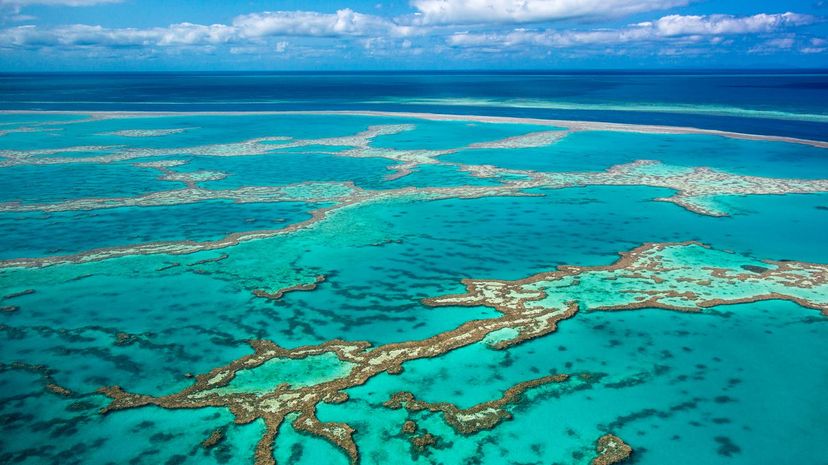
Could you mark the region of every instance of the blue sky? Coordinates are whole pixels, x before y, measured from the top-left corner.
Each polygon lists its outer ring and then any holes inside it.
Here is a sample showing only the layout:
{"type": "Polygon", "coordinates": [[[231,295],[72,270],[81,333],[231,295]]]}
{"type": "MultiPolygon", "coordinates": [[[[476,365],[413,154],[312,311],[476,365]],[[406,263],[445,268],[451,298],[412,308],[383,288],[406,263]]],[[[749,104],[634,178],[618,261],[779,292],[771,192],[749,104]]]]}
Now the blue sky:
{"type": "Polygon", "coordinates": [[[0,69],[6,70],[311,70],[388,69],[502,69],[663,68],[828,68],[828,0],[313,0],[222,0],[0,0],[0,69]]]}

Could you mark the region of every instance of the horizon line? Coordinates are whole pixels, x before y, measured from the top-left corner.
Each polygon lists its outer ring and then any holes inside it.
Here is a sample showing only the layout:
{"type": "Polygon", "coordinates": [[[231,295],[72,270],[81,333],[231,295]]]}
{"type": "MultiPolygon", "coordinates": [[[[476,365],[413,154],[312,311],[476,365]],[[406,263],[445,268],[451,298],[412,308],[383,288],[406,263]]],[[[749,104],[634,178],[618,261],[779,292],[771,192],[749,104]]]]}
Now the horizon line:
{"type": "Polygon", "coordinates": [[[249,73],[272,74],[365,74],[369,73],[388,74],[414,74],[479,73],[504,74],[524,74],[528,73],[553,74],[591,73],[624,74],[673,73],[753,74],[774,73],[807,74],[828,74],[828,67],[800,68],[775,68],[771,67],[755,68],[702,68],[679,67],[675,68],[594,68],[526,69],[400,69],[393,70],[387,69],[329,69],[323,70],[307,69],[285,70],[250,69],[228,70],[200,70],[196,69],[164,70],[36,70],[0,71],[0,75],[47,74],[155,74],[168,73],[230,74],[249,73]]]}

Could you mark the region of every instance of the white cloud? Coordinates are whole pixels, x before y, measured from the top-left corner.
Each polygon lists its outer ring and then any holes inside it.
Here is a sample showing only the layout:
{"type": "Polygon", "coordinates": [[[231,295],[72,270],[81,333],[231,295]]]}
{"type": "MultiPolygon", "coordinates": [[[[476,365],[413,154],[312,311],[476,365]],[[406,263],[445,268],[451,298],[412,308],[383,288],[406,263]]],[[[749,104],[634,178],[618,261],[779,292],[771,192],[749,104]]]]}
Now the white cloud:
{"type": "Polygon", "coordinates": [[[233,39],[234,31],[231,27],[219,24],[207,26],[188,23],[180,23],[164,28],[137,29],[131,28],[108,29],[100,26],[74,25],[45,30],[32,26],[21,26],[0,31],[0,46],[11,47],[9,46],[36,48],[61,46],[65,47],[78,46],[99,46],[118,47],[141,46],[173,46],[214,45],[228,42],[233,39]]]}
{"type": "Polygon", "coordinates": [[[332,14],[328,14],[309,11],[285,11],[254,13],[240,16],[234,19],[233,26],[237,28],[240,35],[247,37],[282,36],[306,36],[327,37],[381,35],[405,35],[411,32],[411,27],[400,26],[382,17],[355,12],[350,9],[343,9],[332,14]]]}
{"type": "Polygon", "coordinates": [[[658,35],[665,36],[672,36],[698,34],[702,35],[735,34],[770,32],[787,27],[809,24],[814,23],[815,17],[788,12],[781,14],[760,14],[744,17],[736,17],[728,15],[693,16],[670,15],[653,22],[642,23],[638,26],[653,28],[658,35]]]}
{"type": "Polygon", "coordinates": [[[45,29],[34,26],[23,26],[0,30],[0,47],[95,46],[123,47],[136,46],[186,46],[215,45],[232,42],[253,42],[268,37],[300,36],[305,37],[399,37],[410,35],[413,31],[412,27],[398,25],[381,17],[357,13],[347,8],[331,14],[303,11],[264,12],[239,16],[235,18],[231,25],[220,24],[206,25],[183,23],[162,27],[140,29],[136,28],[109,28],[87,25],[74,25],[45,29]]]}
{"type": "Polygon", "coordinates": [[[811,38],[805,46],[800,49],[801,52],[807,54],[813,54],[822,53],[828,50],[828,40],[820,38],[811,38]]]}
{"type": "Polygon", "coordinates": [[[793,37],[786,37],[782,38],[777,38],[768,40],[762,43],[759,47],[768,50],[789,49],[793,47],[795,40],[793,37]]]}
{"type": "Polygon", "coordinates": [[[662,40],[676,40],[696,42],[712,35],[718,41],[722,40],[720,36],[746,34],[769,33],[814,23],[818,19],[812,16],[790,13],[783,14],[760,14],[743,17],[736,17],[727,15],[693,16],[670,15],[652,22],[646,22],[619,29],[603,29],[584,31],[571,30],[565,31],[546,30],[542,31],[534,31],[519,29],[503,34],[474,34],[466,33],[454,34],[448,38],[448,45],[464,47],[508,47],[520,45],[532,45],[555,48],[562,48],[586,45],[617,45],[638,42],[662,40]]]}
{"type": "Polygon", "coordinates": [[[792,34],[787,35],[766,40],[754,46],[748,50],[748,53],[755,54],[769,54],[790,51],[795,49],[801,53],[806,54],[815,54],[824,52],[826,43],[824,40],[817,38],[806,39],[792,34]]]}
{"type": "Polygon", "coordinates": [[[469,24],[492,23],[525,23],[551,21],[576,18],[589,18],[618,17],[647,11],[660,10],[689,4],[692,0],[412,0],[411,4],[419,13],[417,22],[421,24],[469,24]]]}
{"type": "MultiPolygon", "coordinates": [[[[818,17],[793,13],[767,14],[739,17],[727,15],[692,16],[668,15],[656,20],[610,29],[514,29],[503,33],[504,27],[490,24],[487,29],[474,24],[455,28],[427,25],[425,12],[417,19],[392,19],[343,9],[333,13],[306,11],[281,11],[252,13],[236,17],[228,24],[203,25],[184,22],[163,27],[141,28],[111,28],[84,24],[50,27],[29,25],[0,29],[0,49],[40,49],[79,50],[89,56],[105,53],[105,49],[131,48],[133,53],[180,53],[191,50],[211,52],[223,45],[233,54],[281,54],[310,56],[314,53],[336,54],[356,46],[373,55],[402,56],[423,53],[426,46],[432,54],[450,53],[455,58],[482,52],[501,53],[505,48],[521,46],[520,52],[537,47],[542,52],[558,49],[570,49],[571,54],[591,49],[594,53],[634,53],[637,49],[624,44],[659,43],[661,48],[655,52],[693,53],[692,48],[709,47],[723,48],[739,35],[757,34],[762,43],[752,38],[750,44],[756,50],[797,50],[803,53],[820,53],[828,47],[821,38],[807,44],[803,39],[789,39],[785,34],[793,28],[818,22],[818,17]],[[453,33],[460,27],[472,32],[453,33]],[[290,37],[309,38],[305,42],[290,37]]],[[[619,12],[683,3],[690,0],[603,0],[599,9],[595,0],[508,0],[414,0],[419,9],[427,4],[471,8],[491,7],[487,17],[520,22],[540,18],[549,19],[556,9],[571,5],[570,13],[591,4],[593,11],[600,11],[608,5],[614,5],[619,12]]],[[[99,0],[36,0],[42,2],[91,3],[99,0]]]]}

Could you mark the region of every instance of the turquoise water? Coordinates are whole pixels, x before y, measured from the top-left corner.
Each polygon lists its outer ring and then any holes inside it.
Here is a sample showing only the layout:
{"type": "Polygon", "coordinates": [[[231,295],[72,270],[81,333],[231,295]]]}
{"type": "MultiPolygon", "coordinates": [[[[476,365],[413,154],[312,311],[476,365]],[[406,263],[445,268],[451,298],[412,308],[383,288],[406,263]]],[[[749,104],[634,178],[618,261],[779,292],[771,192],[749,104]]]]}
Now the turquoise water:
{"type": "MultiPolygon", "coordinates": [[[[86,146],[96,139],[133,148],[166,148],[153,156],[123,162],[3,166],[2,207],[40,205],[80,199],[130,197],[183,188],[183,183],[158,180],[161,172],[132,163],[174,159],[186,161],[172,172],[219,171],[228,177],[197,184],[207,190],[286,185],[318,181],[352,182],[363,191],[319,220],[306,228],[188,254],[160,253],[39,267],[0,267],[0,308],[0,332],[5,336],[0,353],[0,461],[5,463],[154,464],[253,463],[254,449],[266,427],[261,419],[240,426],[226,405],[194,409],[147,407],[99,413],[111,401],[96,389],[117,384],[128,392],[157,396],[174,394],[194,384],[192,375],[205,374],[253,353],[249,340],[270,340],[287,349],[338,340],[370,342],[373,346],[426,339],[473,321],[497,319],[501,314],[487,306],[429,307],[421,299],[464,292],[463,278],[517,280],[564,265],[603,266],[644,243],[699,241],[751,265],[765,259],[828,264],[828,193],[730,196],[718,199],[732,215],[714,218],[654,199],[672,195],[670,187],[602,186],[497,190],[506,178],[477,178],[454,164],[484,164],[541,172],[602,171],[613,165],[647,158],[678,166],[715,168],[729,173],[780,178],[824,179],[826,150],[802,145],[699,136],[580,131],[544,148],[467,150],[438,156],[397,180],[386,179],[396,159],[346,157],[349,146],[295,148],[254,155],[214,156],[190,155],[185,148],[279,136],[310,140],[353,135],[373,125],[413,124],[412,130],[373,138],[369,147],[400,150],[451,150],[537,131],[538,126],[333,115],[277,116],[184,115],[60,124],[62,138],[28,145],[2,138],[5,150],[86,146]],[[106,131],[188,128],[185,132],[153,137],[99,136],[106,131]],[[325,275],[314,289],[287,293],[277,300],[255,296],[313,282],[325,275]],[[210,449],[200,444],[219,428],[224,438],[210,449]],[[65,397],[44,388],[51,381],[72,392],[65,397]]],[[[821,399],[828,385],[824,315],[791,302],[771,301],[715,306],[695,315],[652,308],[617,312],[581,312],[559,324],[558,331],[497,352],[482,342],[404,363],[402,374],[378,373],[362,385],[345,388],[349,401],[314,405],[320,421],[350,424],[363,464],[414,463],[590,463],[596,439],[609,431],[632,445],[636,464],[688,464],[823,463],[828,408],[821,399]],[[387,409],[382,405],[394,392],[411,391],[419,400],[454,403],[461,409],[495,399],[516,383],[555,373],[592,373],[589,383],[538,387],[507,408],[514,418],[472,435],[457,434],[438,413],[387,409]],[[407,418],[438,438],[434,446],[419,452],[400,429],[407,418]]],[[[54,257],[163,241],[192,245],[241,233],[282,228],[308,219],[320,202],[273,201],[252,203],[206,200],[178,205],[59,211],[0,212],[1,259],[54,257]]],[[[224,395],[266,396],[284,382],[303,389],[347,377],[354,367],[328,353],[300,359],[277,358],[238,372],[229,384],[210,391],[224,395]]],[[[294,430],[293,413],[279,428],[273,454],[279,464],[345,464],[349,458],[326,439],[294,430]]],[[[37,140],[37,132],[12,135],[37,140]]]]}
{"type": "Polygon", "coordinates": [[[813,179],[822,179],[828,170],[828,160],[823,149],[792,144],[731,139],[726,137],[695,135],[669,135],[590,131],[573,133],[552,146],[512,150],[509,157],[504,157],[498,150],[484,150],[466,151],[445,156],[445,160],[463,163],[490,164],[506,168],[556,172],[561,171],[597,171],[606,169],[614,165],[640,160],[658,160],[668,164],[691,167],[702,166],[714,168],[745,175],[813,179]]]}
{"type": "Polygon", "coordinates": [[[528,124],[500,124],[460,121],[416,121],[417,130],[378,138],[374,147],[390,147],[400,149],[437,150],[452,149],[479,142],[502,139],[534,132],[561,129],[553,127],[528,124]]]}
{"type": "Polygon", "coordinates": [[[139,168],[122,164],[87,164],[69,165],[60,164],[40,166],[20,165],[3,168],[3,175],[0,179],[0,200],[5,202],[16,201],[27,203],[45,203],[77,198],[135,196],[160,191],[185,187],[182,183],[158,180],[159,174],[153,170],[139,168]]]}
{"type": "MultiPolygon", "coordinates": [[[[361,117],[349,118],[343,121],[333,116],[312,116],[237,115],[235,124],[229,125],[222,118],[191,114],[184,116],[135,117],[111,119],[107,118],[80,123],[48,126],[53,128],[58,127],[60,131],[45,133],[12,133],[0,138],[0,149],[40,149],[79,146],[117,146],[124,145],[136,147],[169,149],[171,154],[181,148],[221,143],[237,142],[255,138],[280,136],[284,137],[312,139],[348,135],[364,130],[372,124],[378,124],[375,118],[361,117]],[[126,137],[110,134],[122,130],[145,130],[149,129],[184,129],[179,133],[154,137],[126,137]]],[[[389,118],[379,124],[399,124],[409,120],[399,118],[389,118]]],[[[65,119],[65,115],[56,115],[47,119],[58,121],[65,119]]]]}
{"type": "Polygon", "coordinates": [[[177,171],[193,170],[224,171],[230,174],[224,179],[211,182],[204,186],[216,189],[229,189],[247,186],[287,185],[307,181],[309,173],[313,173],[312,179],[319,181],[351,181],[360,187],[371,188],[378,186],[389,172],[387,168],[392,162],[381,159],[359,159],[339,157],[322,153],[290,153],[231,158],[203,157],[190,157],[186,166],[176,168],[177,171]]]}
{"type": "Polygon", "coordinates": [[[70,254],[101,247],[136,244],[160,241],[177,241],[188,240],[203,241],[220,239],[236,231],[267,229],[278,229],[309,218],[313,205],[297,202],[286,202],[274,204],[262,204],[250,203],[237,204],[227,201],[211,201],[202,203],[156,207],[125,207],[87,211],[6,213],[0,214],[0,227],[5,233],[0,252],[1,258],[70,254]]]}

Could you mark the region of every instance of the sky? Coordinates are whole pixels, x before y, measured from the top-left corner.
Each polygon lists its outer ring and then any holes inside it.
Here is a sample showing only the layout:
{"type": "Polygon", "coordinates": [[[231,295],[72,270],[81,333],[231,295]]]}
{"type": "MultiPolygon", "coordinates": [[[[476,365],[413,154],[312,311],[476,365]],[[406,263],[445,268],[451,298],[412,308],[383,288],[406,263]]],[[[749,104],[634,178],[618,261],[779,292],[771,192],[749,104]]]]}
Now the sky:
{"type": "Polygon", "coordinates": [[[828,68],[828,0],[302,0],[0,0],[0,71],[314,70],[593,69],[727,68],[828,68]]]}

